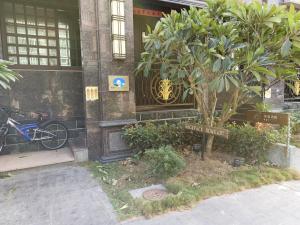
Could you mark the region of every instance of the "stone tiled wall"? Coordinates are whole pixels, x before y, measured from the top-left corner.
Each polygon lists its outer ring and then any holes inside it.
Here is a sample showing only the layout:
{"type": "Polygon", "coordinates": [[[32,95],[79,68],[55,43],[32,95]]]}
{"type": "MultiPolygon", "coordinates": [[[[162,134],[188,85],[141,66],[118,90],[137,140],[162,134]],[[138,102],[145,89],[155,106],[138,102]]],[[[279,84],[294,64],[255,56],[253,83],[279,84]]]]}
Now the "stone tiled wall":
{"type": "Polygon", "coordinates": [[[193,119],[198,117],[199,115],[198,111],[195,109],[181,109],[177,110],[171,110],[155,111],[137,112],[136,114],[136,118],[138,122],[155,121],[163,121],[174,120],[189,119],[193,119]]]}
{"type": "MultiPolygon", "coordinates": [[[[31,143],[24,140],[14,129],[10,129],[9,133],[6,139],[6,145],[7,145],[5,150],[10,153],[16,153],[34,151],[44,150],[43,146],[38,142],[33,142],[31,143]]],[[[70,119],[72,120],[62,121],[66,126],[67,126],[69,134],[69,142],[74,141],[82,146],[82,145],[86,146],[86,131],[84,118],[76,117],[72,118],[70,119]]]]}
{"type": "Polygon", "coordinates": [[[16,70],[24,77],[15,83],[9,92],[0,93],[0,102],[5,105],[9,105],[27,112],[32,111],[39,111],[48,112],[51,116],[51,118],[60,118],[66,120],[73,117],[84,117],[83,99],[82,72],[75,70],[27,70],[16,70]]]}
{"type": "MultiPolygon", "coordinates": [[[[10,91],[4,91],[0,92],[0,104],[10,106],[19,109],[27,114],[37,111],[46,112],[50,115],[50,119],[60,120],[65,123],[69,130],[70,138],[79,138],[84,144],[86,133],[84,117],[83,92],[82,81],[82,72],[77,70],[41,70],[23,69],[18,71],[23,77],[21,80],[14,84],[10,91]]],[[[14,130],[11,130],[7,139],[8,150],[15,152],[31,151],[40,150],[41,146],[37,143],[26,143],[20,136],[16,134],[14,130]]],[[[19,121],[24,121],[24,118],[15,118],[19,121]]],[[[3,115],[1,115],[2,119],[3,122],[3,115]]]]}

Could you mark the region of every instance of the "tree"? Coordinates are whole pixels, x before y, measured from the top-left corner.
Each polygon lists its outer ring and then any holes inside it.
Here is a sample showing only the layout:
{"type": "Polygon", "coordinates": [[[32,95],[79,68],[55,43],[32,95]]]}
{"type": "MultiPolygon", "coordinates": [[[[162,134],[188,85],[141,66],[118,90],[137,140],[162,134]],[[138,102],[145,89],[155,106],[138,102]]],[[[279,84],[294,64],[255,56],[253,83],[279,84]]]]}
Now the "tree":
{"type": "Polygon", "coordinates": [[[7,67],[13,63],[7,61],[1,60],[0,61],[0,87],[2,87],[4,89],[10,89],[10,83],[16,81],[22,76],[20,75],[7,67]]]}
{"type": "MultiPolygon", "coordinates": [[[[296,80],[296,68],[300,63],[300,12],[296,12],[292,4],[288,10],[285,6],[268,5],[255,2],[247,4],[237,0],[209,0],[206,7],[202,9],[191,8],[188,10],[184,9],[180,12],[174,11],[160,19],[153,30],[148,26],[148,37],[145,44],[145,51],[141,55],[141,60],[136,70],[137,74],[141,72],[146,76],[150,76],[154,68],[159,68],[161,78],[170,80],[175,84],[181,84],[185,86],[184,97],[189,94],[194,95],[198,110],[202,114],[204,126],[221,127],[236,113],[238,107],[245,103],[255,95],[262,95],[256,86],[268,87],[275,80],[296,80]],[[218,102],[219,97],[226,94],[226,101],[218,102]],[[217,113],[217,103],[221,105],[221,110],[217,113]]],[[[206,146],[207,155],[211,154],[214,136],[209,134],[206,146]]]]}

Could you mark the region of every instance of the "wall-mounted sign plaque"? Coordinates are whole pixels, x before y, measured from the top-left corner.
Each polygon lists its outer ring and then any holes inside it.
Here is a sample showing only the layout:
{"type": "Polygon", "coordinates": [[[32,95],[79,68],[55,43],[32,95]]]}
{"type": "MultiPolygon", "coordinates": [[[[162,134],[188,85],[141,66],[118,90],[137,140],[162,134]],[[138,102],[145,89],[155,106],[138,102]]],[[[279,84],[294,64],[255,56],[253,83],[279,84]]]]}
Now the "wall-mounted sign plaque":
{"type": "Polygon", "coordinates": [[[86,94],[86,101],[94,101],[99,99],[98,91],[98,87],[96,86],[88,86],[85,88],[86,94]]]}
{"type": "Polygon", "coordinates": [[[129,78],[128,76],[110,75],[109,77],[108,75],[109,87],[109,91],[117,91],[115,92],[122,91],[129,91],[129,78]]]}

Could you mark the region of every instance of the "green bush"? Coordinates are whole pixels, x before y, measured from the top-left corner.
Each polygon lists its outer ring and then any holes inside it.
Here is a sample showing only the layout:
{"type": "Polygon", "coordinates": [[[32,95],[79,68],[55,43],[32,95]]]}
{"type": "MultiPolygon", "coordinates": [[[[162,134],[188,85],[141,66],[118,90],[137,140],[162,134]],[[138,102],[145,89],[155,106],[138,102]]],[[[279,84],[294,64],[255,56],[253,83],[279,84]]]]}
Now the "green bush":
{"type": "Polygon", "coordinates": [[[143,158],[147,163],[148,163],[150,172],[153,176],[160,178],[165,178],[177,175],[185,166],[185,162],[183,158],[179,155],[176,152],[173,147],[169,146],[164,146],[157,149],[152,149],[146,150],[145,154],[143,158]]]}
{"type": "Polygon", "coordinates": [[[161,138],[159,133],[155,125],[151,123],[147,123],[146,125],[136,124],[137,125],[128,126],[124,128],[122,136],[123,138],[127,143],[130,147],[139,150],[143,150],[151,148],[155,148],[160,146],[161,138]]]}
{"type": "Polygon", "coordinates": [[[218,139],[217,143],[222,145],[218,147],[222,147],[225,151],[230,152],[237,156],[244,157],[247,163],[252,163],[256,162],[260,163],[266,160],[266,152],[269,146],[273,143],[282,142],[280,143],[285,143],[286,139],[287,131],[285,127],[279,130],[272,129],[258,130],[254,127],[248,124],[241,125],[231,124],[226,127],[229,131],[229,139],[225,141],[218,139]]]}
{"type": "Polygon", "coordinates": [[[292,132],[295,133],[300,133],[300,112],[293,112],[291,115],[291,122],[292,132]]]}
{"type": "Polygon", "coordinates": [[[264,102],[259,102],[255,104],[255,110],[259,112],[269,112],[271,110],[271,106],[268,104],[264,102]]]}
{"type": "Polygon", "coordinates": [[[156,148],[162,146],[169,145],[176,146],[186,144],[191,144],[197,139],[190,134],[186,132],[181,121],[177,123],[170,123],[156,124],[150,123],[142,124],[138,124],[125,127],[123,131],[123,138],[131,148],[133,148],[139,151],[144,151],[145,149],[156,148]]]}

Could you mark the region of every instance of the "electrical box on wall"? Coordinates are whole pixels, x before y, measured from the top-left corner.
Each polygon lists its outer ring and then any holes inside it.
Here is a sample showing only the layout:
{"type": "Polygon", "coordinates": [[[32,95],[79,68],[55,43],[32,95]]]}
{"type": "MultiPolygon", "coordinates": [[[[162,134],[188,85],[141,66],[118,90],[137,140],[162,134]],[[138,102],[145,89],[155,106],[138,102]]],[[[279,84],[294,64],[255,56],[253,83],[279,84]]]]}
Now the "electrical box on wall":
{"type": "Polygon", "coordinates": [[[98,88],[98,86],[87,86],[85,92],[86,90],[86,101],[95,101],[99,99],[98,88]]]}

